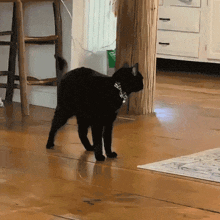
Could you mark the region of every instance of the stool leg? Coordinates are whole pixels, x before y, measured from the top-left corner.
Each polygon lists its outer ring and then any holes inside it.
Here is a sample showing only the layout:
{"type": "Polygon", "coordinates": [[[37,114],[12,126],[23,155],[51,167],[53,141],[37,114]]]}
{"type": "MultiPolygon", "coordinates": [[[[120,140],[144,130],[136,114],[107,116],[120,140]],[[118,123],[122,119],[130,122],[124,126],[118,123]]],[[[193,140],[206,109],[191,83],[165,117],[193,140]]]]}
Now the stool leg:
{"type": "Polygon", "coordinates": [[[17,0],[16,2],[17,6],[16,8],[17,14],[16,12],[17,17],[17,21],[18,39],[18,48],[19,68],[20,86],[20,94],[21,98],[22,114],[25,115],[29,115],[29,106],[27,98],[27,76],[25,70],[25,48],[24,35],[23,16],[23,9],[21,0],[17,0]]]}
{"type": "MultiPolygon", "coordinates": [[[[54,0],[53,5],[54,12],[55,26],[55,35],[59,36],[58,37],[58,38],[55,45],[55,52],[56,56],[61,56],[62,58],[62,24],[60,8],[60,0],[54,0]]],[[[56,58],[56,69],[57,81],[58,85],[61,79],[62,75],[62,74],[59,69],[59,66],[56,58]]]]}
{"type": "Polygon", "coordinates": [[[16,63],[17,45],[17,36],[16,19],[16,3],[14,3],[13,7],[13,11],[12,28],[12,32],[13,32],[11,36],[11,42],[9,56],[9,63],[8,70],[9,72],[7,80],[7,86],[5,100],[8,102],[12,102],[13,99],[14,85],[15,67],[16,63]]]}

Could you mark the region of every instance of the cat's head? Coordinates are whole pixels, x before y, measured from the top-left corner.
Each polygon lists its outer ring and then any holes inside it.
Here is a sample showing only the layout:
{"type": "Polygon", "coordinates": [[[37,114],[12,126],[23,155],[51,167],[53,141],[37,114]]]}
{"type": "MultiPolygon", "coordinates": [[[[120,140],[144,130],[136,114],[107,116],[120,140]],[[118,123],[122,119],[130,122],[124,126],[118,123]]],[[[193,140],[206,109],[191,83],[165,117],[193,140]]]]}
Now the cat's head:
{"type": "Polygon", "coordinates": [[[122,90],[129,94],[133,92],[137,92],[143,89],[143,77],[139,71],[138,70],[138,63],[131,67],[126,63],[125,62],[124,66],[115,72],[112,77],[116,82],[120,82],[121,86],[122,86],[122,90]]]}

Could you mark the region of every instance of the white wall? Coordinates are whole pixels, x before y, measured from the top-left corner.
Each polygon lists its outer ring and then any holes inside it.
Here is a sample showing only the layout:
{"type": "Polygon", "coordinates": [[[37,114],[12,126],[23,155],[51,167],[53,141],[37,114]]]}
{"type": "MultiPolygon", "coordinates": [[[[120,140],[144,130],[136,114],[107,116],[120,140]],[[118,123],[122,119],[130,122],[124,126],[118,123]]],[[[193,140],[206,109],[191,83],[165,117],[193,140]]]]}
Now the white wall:
{"type": "MultiPolygon", "coordinates": [[[[34,2],[30,3],[24,3],[24,15],[25,35],[30,36],[42,36],[53,35],[55,34],[54,23],[53,7],[51,2],[34,2]]],[[[55,51],[55,45],[26,45],[26,56],[27,64],[26,68],[28,73],[28,75],[36,77],[40,79],[45,78],[56,77],[55,66],[55,61],[54,57],[55,51]]],[[[31,104],[55,108],[56,104],[56,87],[28,86],[29,94],[29,103],[31,104]]],[[[63,5],[61,5],[61,9],[63,26],[63,55],[71,68],[71,39],[72,21],[63,5]]],[[[12,3],[1,3],[0,12],[0,31],[4,31],[11,30],[12,12],[12,3]]],[[[9,46],[0,46],[0,70],[7,70],[8,62],[9,46]]],[[[20,101],[20,91],[15,89],[14,97],[14,101],[20,101]]],[[[64,1],[68,8],[71,13],[72,11],[72,0],[66,0],[64,1]]],[[[0,89],[0,95],[4,100],[5,93],[5,89],[0,89]]],[[[0,77],[0,82],[6,82],[6,77],[0,77]]],[[[18,74],[18,68],[16,68],[16,74],[18,74]]],[[[6,38],[0,37],[1,41],[6,38]]]]}

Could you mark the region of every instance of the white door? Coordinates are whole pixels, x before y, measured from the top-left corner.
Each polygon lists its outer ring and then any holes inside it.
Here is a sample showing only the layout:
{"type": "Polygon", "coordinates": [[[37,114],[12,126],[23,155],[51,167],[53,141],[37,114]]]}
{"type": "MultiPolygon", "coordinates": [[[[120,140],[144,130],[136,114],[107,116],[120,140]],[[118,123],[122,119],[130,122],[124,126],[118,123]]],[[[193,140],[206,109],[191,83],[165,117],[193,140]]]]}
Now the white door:
{"type": "Polygon", "coordinates": [[[215,59],[220,60],[220,0],[208,0],[209,19],[209,38],[207,46],[208,51],[207,58],[210,59],[215,59]]]}

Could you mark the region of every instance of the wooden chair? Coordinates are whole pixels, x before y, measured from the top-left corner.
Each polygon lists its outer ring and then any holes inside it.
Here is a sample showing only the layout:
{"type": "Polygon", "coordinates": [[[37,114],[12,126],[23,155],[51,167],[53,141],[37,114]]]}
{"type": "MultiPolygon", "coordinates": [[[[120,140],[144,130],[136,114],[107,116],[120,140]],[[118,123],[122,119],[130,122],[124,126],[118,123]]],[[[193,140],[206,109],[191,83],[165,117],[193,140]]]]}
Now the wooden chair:
{"type": "Polygon", "coordinates": [[[51,84],[54,85],[60,82],[61,74],[58,68],[58,64],[56,61],[56,77],[54,78],[39,80],[33,77],[29,77],[25,68],[25,44],[55,44],[55,55],[62,56],[62,25],[60,9],[60,0],[0,0],[0,3],[5,2],[13,2],[13,9],[12,30],[8,31],[0,32],[0,36],[7,35],[11,35],[11,40],[8,42],[4,41],[0,41],[0,46],[5,45],[10,46],[9,58],[8,71],[0,71],[0,76],[7,76],[7,83],[0,83],[0,88],[6,88],[5,102],[12,102],[14,89],[20,89],[21,106],[22,114],[25,115],[29,115],[29,107],[27,89],[27,85],[47,85],[51,84]],[[24,35],[23,12],[23,2],[53,2],[53,7],[55,23],[55,35],[43,37],[29,37],[24,35]],[[16,55],[18,50],[18,54],[19,76],[15,76],[16,55]],[[14,80],[19,80],[20,84],[15,84],[14,80]]]}

